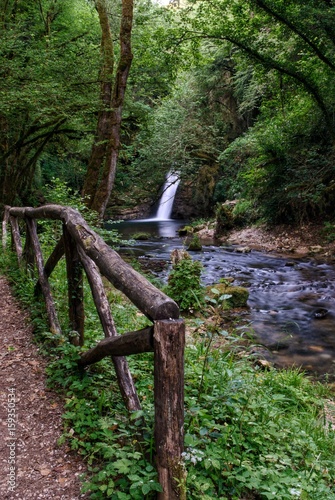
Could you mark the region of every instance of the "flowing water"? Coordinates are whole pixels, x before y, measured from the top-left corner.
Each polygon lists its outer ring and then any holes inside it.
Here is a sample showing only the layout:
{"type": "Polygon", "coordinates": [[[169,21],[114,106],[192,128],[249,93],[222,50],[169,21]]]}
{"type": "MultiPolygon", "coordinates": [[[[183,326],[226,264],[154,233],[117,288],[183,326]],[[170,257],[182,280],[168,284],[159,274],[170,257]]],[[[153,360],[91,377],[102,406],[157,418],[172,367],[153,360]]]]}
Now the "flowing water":
{"type": "Polygon", "coordinates": [[[179,175],[171,170],[167,175],[159,205],[156,216],[155,216],[154,220],[159,220],[161,221],[166,220],[170,220],[171,215],[173,207],[175,197],[180,181],[179,175]]]}
{"type": "MultiPolygon", "coordinates": [[[[329,379],[335,379],[335,268],[332,264],[321,263],[311,259],[291,259],[255,251],[248,253],[237,253],[233,246],[220,247],[204,246],[202,252],[190,252],[193,258],[201,261],[203,265],[202,281],[206,284],[216,284],[223,277],[234,277],[234,284],[248,287],[249,291],[247,318],[259,342],[266,347],[270,358],[278,366],[282,367],[292,365],[303,367],[306,371],[320,375],[329,374],[329,379]]],[[[160,221],[156,219],[144,221],[133,221],[117,224],[116,228],[127,238],[139,231],[146,231],[152,236],[146,241],[137,241],[134,246],[126,245],[119,252],[133,255],[148,263],[148,268],[155,268],[155,274],[164,281],[167,277],[169,266],[155,264],[170,262],[170,254],[173,249],[183,247],[183,240],[176,237],[177,228],[184,225],[183,221],[160,221]]]]}

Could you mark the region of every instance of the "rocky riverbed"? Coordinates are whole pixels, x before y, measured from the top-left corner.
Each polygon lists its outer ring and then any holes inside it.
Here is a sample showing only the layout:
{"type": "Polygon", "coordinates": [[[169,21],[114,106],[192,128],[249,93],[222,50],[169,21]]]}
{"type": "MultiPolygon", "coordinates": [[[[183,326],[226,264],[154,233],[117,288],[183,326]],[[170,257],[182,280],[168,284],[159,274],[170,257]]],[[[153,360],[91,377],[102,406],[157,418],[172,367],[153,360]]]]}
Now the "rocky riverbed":
{"type": "MultiPolygon", "coordinates": [[[[295,256],[299,258],[307,256],[314,256],[318,258],[335,261],[335,241],[328,241],[325,231],[322,225],[316,224],[307,224],[296,227],[284,226],[269,227],[263,226],[255,226],[239,229],[234,229],[228,232],[223,236],[219,238],[219,242],[241,246],[246,251],[250,249],[266,252],[272,252],[293,257],[295,256]]],[[[214,228],[207,225],[200,230],[198,234],[202,240],[214,239],[214,228]]]]}

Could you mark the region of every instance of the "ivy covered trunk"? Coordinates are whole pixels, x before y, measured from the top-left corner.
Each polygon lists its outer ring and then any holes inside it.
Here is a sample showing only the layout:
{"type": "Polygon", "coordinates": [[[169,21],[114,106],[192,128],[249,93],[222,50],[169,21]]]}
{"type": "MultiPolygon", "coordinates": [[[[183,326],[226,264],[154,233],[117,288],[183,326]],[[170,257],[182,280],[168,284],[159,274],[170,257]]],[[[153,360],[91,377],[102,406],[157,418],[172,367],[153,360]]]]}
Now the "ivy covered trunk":
{"type": "Polygon", "coordinates": [[[95,141],[92,150],[82,195],[89,197],[88,206],[103,217],[113,187],[120,146],[120,135],[123,106],[128,77],[132,61],[131,40],[131,35],[133,15],[133,0],[123,0],[119,42],[120,46],[120,57],[115,77],[113,76],[114,64],[114,53],[113,40],[108,17],[107,6],[105,0],[96,0],[95,4],[98,11],[102,35],[101,40],[102,61],[101,76],[102,80],[101,89],[101,96],[102,108],[99,114],[95,141]]]}

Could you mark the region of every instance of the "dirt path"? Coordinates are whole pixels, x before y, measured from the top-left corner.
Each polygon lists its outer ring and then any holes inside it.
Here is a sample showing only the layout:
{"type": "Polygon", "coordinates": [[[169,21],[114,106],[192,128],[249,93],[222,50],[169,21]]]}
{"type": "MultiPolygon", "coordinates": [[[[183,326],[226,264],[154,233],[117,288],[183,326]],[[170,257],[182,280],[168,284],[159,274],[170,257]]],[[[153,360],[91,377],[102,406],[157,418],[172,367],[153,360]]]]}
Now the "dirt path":
{"type": "Polygon", "coordinates": [[[1,402],[0,417],[1,428],[0,453],[0,499],[54,499],[73,500],[89,497],[80,494],[81,483],[79,477],[85,470],[85,466],[78,457],[64,446],[57,446],[57,441],[62,432],[62,403],[58,395],[46,387],[45,361],[38,352],[37,346],[32,343],[32,330],[26,314],[13,297],[7,281],[0,276],[0,302],[1,306],[0,327],[0,395],[1,402]]]}

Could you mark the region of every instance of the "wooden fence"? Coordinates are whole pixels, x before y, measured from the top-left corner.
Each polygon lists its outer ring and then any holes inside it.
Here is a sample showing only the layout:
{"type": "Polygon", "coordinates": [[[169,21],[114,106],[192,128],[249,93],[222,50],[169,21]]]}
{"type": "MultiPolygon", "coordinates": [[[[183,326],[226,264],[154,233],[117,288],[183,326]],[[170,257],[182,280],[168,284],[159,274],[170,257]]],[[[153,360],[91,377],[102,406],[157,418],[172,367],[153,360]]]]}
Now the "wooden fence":
{"type": "Polygon", "coordinates": [[[160,500],[171,500],[185,498],[184,487],[184,473],[181,460],[183,450],[184,400],[184,358],[185,328],[183,320],[179,318],[179,309],[176,303],[153,285],[129,265],[90,228],[78,211],[68,207],[57,205],[46,205],[38,208],[24,207],[5,207],[2,231],[2,242],[5,250],[7,243],[7,230],[10,223],[12,240],[20,265],[24,261],[30,264],[36,264],[39,278],[37,285],[43,293],[50,329],[54,333],[61,332],[56,310],[48,279],[60,259],[65,253],[68,285],[69,318],[71,327],[78,335],[71,341],[83,346],[84,335],[83,268],[86,274],[105,337],[93,348],[82,354],[79,364],[83,367],[99,361],[107,356],[111,356],[115,369],[121,393],[129,411],[140,410],[140,404],[125,356],[150,351],[154,351],[154,382],[156,463],[159,481],[164,491],[156,496],[160,500]],[[139,331],[127,333],[121,336],[117,334],[108,299],[103,285],[102,276],[108,279],[116,288],[120,290],[152,321],[153,325],[139,331]],[[37,226],[37,219],[52,219],[61,221],[63,229],[62,237],[45,263],[43,257],[39,240],[37,226]],[[25,221],[25,246],[22,245],[18,219],[25,221]]]}

